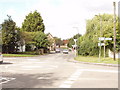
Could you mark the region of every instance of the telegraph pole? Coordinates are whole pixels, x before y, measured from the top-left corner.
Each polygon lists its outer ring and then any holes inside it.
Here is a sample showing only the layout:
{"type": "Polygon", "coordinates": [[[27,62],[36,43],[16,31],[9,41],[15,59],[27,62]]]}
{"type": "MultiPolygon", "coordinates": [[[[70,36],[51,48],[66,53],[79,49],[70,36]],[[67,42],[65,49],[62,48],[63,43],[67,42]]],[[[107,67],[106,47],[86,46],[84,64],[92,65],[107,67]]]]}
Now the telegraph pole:
{"type": "Polygon", "coordinates": [[[113,2],[114,10],[114,29],[113,27],[114,35],[114,51],[113,56],[115,62],[116,59],[116,54],[115,56],[116,50],[116,4],[117,3],[113,2]]]}
{"type": "MultiPolygon", "coordinates": [[[[100,19],[100,37],[101,39],[102,33],[102,19],[101,15],[99,15],[100,19]]],[[[100,61],[101,53],[101,41],[100,39],[100,43],[99,55],[99,59],[100,61]]]]}

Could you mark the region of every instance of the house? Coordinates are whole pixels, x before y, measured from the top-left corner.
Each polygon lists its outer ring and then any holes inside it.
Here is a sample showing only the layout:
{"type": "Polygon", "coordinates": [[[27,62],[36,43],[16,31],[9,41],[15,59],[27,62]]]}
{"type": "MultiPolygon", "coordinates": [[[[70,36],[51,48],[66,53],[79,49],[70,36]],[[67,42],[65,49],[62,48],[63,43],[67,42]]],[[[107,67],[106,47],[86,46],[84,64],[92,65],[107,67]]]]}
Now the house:
{"type": "Polygon", "coordinates": [[[25,52],[25,40],[23,39],[22,38],[20,42],[18,42],[19,47],[16,48],[18,48],[18,52],[25,52]]]}
{"type": "Polygon", "coordinates": [[[63,40],[63,44],[67,49],[67,46],[69,42],[69,40],[63,40]]]}
{"type": "Polygon", "coordinates": [[[49,33],[48,32],[47,36],[50,43],[50,44],[49,48],[48,46],[49,50],[54,51],[56,47],[56,45],[54,37],[49,33]]]}

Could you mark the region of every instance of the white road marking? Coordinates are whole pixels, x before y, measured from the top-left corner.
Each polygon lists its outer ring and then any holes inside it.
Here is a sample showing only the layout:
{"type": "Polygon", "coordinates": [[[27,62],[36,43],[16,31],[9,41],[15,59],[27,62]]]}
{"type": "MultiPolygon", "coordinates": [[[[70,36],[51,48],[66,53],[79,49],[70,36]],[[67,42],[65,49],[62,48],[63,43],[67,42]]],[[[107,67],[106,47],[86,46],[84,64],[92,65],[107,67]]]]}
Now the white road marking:
{"type": "Polygon", "coordinates": [[[3,79],[7,81],[0,82],[0,84],[8,83],[9,81],[17,79],[15,78],[14,78],[2,77],[0,80],[4,80],[3,79]]]}
{"type": "Polygon", "coordinates": [[[2,58],[5,59],[19,59],[17,58],[2,58]]]}
{"type": "Polygon", "coordinates": [[[38,61],[40,59],[26,59],[29,60],[34,61],[38,61]]]}
{"type": "MultiPolygon", "coordinates": [[[[74,73],[64,82],[62,82],[64,83],[59,86],[61,88],[70,88],[75,81],[79,78],[83,71],[89,71],[100,72],[104,72],[109,73],[107,72],[112,73],[118,73],[118,71],[116,70],[106,70],[92,69],[79,69],[74,73]]],[[[88,80],[89,80],[89,79],[88,78],[88,80]]]]}
{"type": "Polygon", "coordinates": [[[58,87],[62,88],[70,88],[73,83],[77,80],[82,73],[82,70],[78,70],[68,78],[63,84],[58,87]]]}
{"type": "Polygon", "coordinates": [[[36,78],[39,79],[51,79],[48,77],[38,77],[40,78],[36,78]]]}
{"type": "Polygon", "coordinates": [[[22,68],[41,68],[43,66],[22,66],[22,68]]]}

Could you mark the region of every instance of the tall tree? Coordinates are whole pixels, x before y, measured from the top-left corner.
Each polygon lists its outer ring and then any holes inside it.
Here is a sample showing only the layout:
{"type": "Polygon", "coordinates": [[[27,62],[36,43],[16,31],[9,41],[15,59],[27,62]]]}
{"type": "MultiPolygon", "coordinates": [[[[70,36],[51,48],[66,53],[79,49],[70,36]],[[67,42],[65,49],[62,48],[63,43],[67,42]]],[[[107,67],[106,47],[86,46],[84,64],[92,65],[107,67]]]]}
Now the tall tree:
{"type": "MultiPolygon", "coordinates": [[[[96,16],[90,20],[87,20],[86,27],[86,32],[84,36],[83,34],[83,36],[79,38],[79,54],[84,55],[98,55],[99,51],[99,49],[98,45],[99,41],[98,39],[100,36],[100,31],[101,33],[101,37],[109,38],[113,38],[114,37],[113,34],[113,15],[105,14],[104,14],[100,16],[96,16]],[[102,22],[101,20],[102,23],[100,28],[100,26],[100,18],[102,18],[102,22]]],[[[120,34],[118,28],[118,21],[117,19],[116,30],[117,36],[116,36],[117,38],[116,39],[117,43],[116,48],[117,46],[117,51],[120,50],[120,46],[119,48],[120,42],[119,43],[120,39],[120,34]]],[[[112,51],[113,47],[113,40],[111,41],[110,40],[106,41],[106,45],[105,43],[107,49],[111,49],[112,51]]],[[[104,43],[103,40],[102,43],[104,43]]],[[[103,51],[103,48],[102,49],[103,51]]]]}
{"type": "Polygon", "coordinates": [[[25,31],[31,32],[40,31],[44,32],[45,28],[42,17],[41,16],[39,12],[35,11],[32,13],[32,12],[27,15],[23,23],[22,24],[22,30],[25,31]]]}
{"type": "Polygon", "coordinates": [[[18,47],[18,42],[20,38],[19,39],[19,34],[17,33],[18,31],[16,27],[16,23],[12,20],[11,16],[8,16],[8,19],[3,22],[2,25],[2,34],[3,46],[2,44],[3,48],[3,52],[7,53],[11,53],[15,52],[17,47],[18,47]]]}

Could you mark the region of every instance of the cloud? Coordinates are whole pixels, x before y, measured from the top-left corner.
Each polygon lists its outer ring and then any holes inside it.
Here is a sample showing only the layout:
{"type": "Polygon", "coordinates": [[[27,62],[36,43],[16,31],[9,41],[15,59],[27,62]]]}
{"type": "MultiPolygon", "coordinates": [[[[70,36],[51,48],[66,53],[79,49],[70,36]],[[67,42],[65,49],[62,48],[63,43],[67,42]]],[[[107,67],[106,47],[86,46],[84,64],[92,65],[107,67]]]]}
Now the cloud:
{"type": "MultiPolygon", "coordinates": [[[[113,13],[113,0],[90,0],[92,1],[86,0],[0,0],[0,2],[9,3],[9,2],[13,2],[14,4],[12,8],[7,9],[7,13],[10,13],[15,21],[16,21],[18,26],[21,26],[24,19],[27,14],[32,11],[37,10],[41,15],[44,21],[46,29],[45,31],[46,33],[49,32],[54,35],[63,38],[68,38],[74,35],[75,34],[77,34],[77,31],[72,27],[77,26],[79,29],[79,33],[84,34],[86,29],[86,19],[90,19],[91,18],[95,15],[101,13],[99,14],[106,13],[113,13]],[[22,5],[25,4],[25,6],[22,5]],[[17,6],[18,5],[20,6],[17,6]]],[[[118,0],[114,0],[117,1],[118,3],[118,0]]],[[[8,7],[10,6],[5,6],[8,7]]]]}

